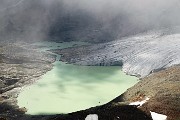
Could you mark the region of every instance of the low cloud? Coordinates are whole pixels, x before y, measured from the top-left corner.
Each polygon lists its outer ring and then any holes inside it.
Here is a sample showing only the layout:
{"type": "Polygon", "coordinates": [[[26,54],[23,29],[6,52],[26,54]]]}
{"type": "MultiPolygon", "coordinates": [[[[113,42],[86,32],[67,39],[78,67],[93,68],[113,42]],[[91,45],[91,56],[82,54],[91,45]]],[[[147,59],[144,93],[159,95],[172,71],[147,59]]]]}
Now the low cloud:
{"type": "Polygon", "coordinates": [[[179,26],[180,24],[180,18],[179,14],[180,8],[180,4],[179,0],[117,0],[90,0],[92,1],[84,0],[21,0],[2,0],[0,6],[0,40],[12,40],[10,41],[19,40],[30,40],[55,39],[59,39],[65,40],[74,38],[75,40],[82,39],[90,39],[93,41],[103,40],[107,39],[107,41],[134,34],[148,30],[154,29],[158,29],[170,27],[179,26]]]}

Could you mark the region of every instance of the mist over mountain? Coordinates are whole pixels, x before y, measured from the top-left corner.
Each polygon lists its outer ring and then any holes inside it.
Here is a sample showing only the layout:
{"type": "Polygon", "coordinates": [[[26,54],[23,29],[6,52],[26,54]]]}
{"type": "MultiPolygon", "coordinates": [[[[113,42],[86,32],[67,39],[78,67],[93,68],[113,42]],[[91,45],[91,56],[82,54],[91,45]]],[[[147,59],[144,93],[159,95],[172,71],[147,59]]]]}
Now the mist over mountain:
{"type": "Polygon", "coordinates": [[[70,41],[74,40],[78,41],[99,42],[105,42],[114,40],[123,37],[136,34],[142,32],[155,29],[169,28],[180,25],[180,18],[178,12],[180,9],[180,2],[177,0],[170,0],[172,1],[164,0],[123,0],[93,0],[89,1],[79,0],[1,0],[0,9],[0,41],[11,41],[13,42],[18,40],[23,41],[47,40],[58,41],[70,41]]]}

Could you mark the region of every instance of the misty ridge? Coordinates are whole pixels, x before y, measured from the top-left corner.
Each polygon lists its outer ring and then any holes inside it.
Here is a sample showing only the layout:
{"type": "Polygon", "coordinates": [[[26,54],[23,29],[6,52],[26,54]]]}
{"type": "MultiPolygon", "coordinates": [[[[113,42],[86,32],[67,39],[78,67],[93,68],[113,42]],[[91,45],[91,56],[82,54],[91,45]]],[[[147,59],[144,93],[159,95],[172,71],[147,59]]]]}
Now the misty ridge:
{"type": "Polygon", "coordinates": [[[29,42],[36,41],[44,40],[59,41],[86,41],[94,43],[105,42],[114,40],[119,38],[136,34],[150,30],[168,28],[172,28],[180,25],[180,18],[179,14],[180,8],[180,0],[89,0],[24,0],[0,0],[0,41],[2,42],[31,41],[29,42]]]}

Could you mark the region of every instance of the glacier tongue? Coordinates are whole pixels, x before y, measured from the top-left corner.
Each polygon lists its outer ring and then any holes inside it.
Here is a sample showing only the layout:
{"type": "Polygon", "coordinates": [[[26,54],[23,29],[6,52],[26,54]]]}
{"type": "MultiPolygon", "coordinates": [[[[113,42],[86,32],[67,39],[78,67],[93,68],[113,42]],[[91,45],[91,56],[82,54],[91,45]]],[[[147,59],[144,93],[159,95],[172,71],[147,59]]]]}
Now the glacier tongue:
{"type": "Polygon", "coordinates": [[[123,71],[131,75],[135,75],[140,77],[144,77],[152,72],[178,64],[180,64],[180,34],[175,33],[173,34],[164,34],[160,32],[153,32],[151,33],[138,35],[118,40],[106,43],[100,44],[95,45],[89,48],[91,52],[88,55],[84,56],[76,61],[75,64],[88,65],[112,65],[117,62],[122,62],[123,64],[123,71]]]}

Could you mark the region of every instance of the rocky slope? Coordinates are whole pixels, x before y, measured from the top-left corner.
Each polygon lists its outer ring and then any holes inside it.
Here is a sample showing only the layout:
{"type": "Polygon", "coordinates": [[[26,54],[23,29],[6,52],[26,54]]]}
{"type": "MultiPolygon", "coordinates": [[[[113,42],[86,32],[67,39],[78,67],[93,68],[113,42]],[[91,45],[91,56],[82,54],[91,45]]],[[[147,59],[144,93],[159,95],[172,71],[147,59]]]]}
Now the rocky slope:
{"type": "MultiPolygon", "coordinates": [[[[4,44],[4,45],[0,47],[0,98],[0,108],[1,108],[0,112],[0,116],[8,116],[8,112],[11,113],[15,108],[18,109],[17,102],[16,98],[18,94],[23,86],[32,84],[37,79],[48,71],[52,69],[53,65],[52,64],[55,60],[55,56],[49,54],[44,52],[36,52],[38,51],[32,49],[28,44],[22,43],[24,44],[4,44]],[[5,115],[4,111],[6,111],[7,109],[7,113],[5,115]]],[[[23,111],[20,110],[22,114],[25,110],[26,109],[22,109],[23,111]]],[[[8,117],[12,117],[13,119],[14,115],[8,117]]]]}
{"type": "Polygon", "coordinates": [[[140,101],[146,98],[146,97],[150,98],[147,102],[140,107],[141,110],[148,111],[153,111],[157,113],[163,114],[168,116],[167,120],[175,120],[179,118],[180,118],[180,66],[178,65],[179,66],[174,66],[150,75],[144,78],[138,83],[131,88],[129,89],[123,94],[110,102],[111,103],[116,102],[114,103],[121,102],[129,102],[140,101]]]}
{"type": "Polygon", "coordinates": [[[123,65],[123,71],[127,73],[127,74],[139,76],[143,77],[155,71],[157,71],[180,63],[180,53],[179,55],[180,49],[180,40],[179,27],[175,27],[177,28],[170,29],[166,29],[158,31],[153,31],[122,39],[102,44],[99,44],[86,47],[87,46],[76,48],[71,48],[60,50],[52,50],[52,52],[63,55],[62,60],[63,61],[80,65],[98,65],[102,66],[107,65],[123,65]]]}

